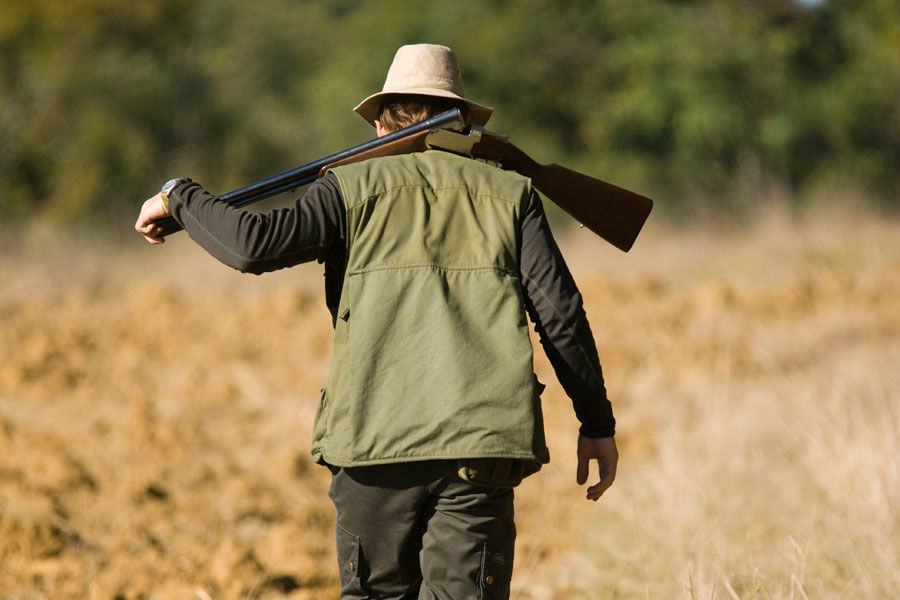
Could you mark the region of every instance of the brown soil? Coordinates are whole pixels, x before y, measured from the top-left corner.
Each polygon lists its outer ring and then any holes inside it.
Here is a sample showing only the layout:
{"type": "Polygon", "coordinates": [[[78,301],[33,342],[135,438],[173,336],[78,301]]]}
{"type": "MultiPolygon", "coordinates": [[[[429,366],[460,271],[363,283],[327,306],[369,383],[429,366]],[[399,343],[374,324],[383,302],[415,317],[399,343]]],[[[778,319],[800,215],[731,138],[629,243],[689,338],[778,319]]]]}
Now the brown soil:
{"type": "MultiPolygon", "coordinates": [[[[308,460],[311,421],[330,358],[331,326],[322,300],[320,267],[310,265],[257,278],[231,273],[181,239],[161,247],[71,249],[76,239],[49,249],[40,241],[7,246],[0,264],[0,594],[5,598],[139,599],[144,598],[334,598],[337,594],[328,472],[308,460]]],[[[650,229],[645,248],[626,255],[584,238],[565,247],[584,294],[620,423],[621,481],[599,505],[583,501],[574,481],[574,417],[539,349],[535,369],[550,385],[544,399],[553,463],[521,487],[517,508],[520,525],[514,598],[592,597],[598,581],[627,597],[663,590],[663,598],[687,592],[683,569],[675,564],[672,579],[657,581],[646,565],[663,568],[685,548],[666,546],[672,536],[652,542],[653,528],[643,526],[643,515],[665,515],[667,499],[648,496],[678,448],[668,426],[691,432],[717,451],[717,427],[702,416],[710,404],[700,396],[726,384],[730,415],[761,399],[760,390],[832,372],[862,350],[885,359],[878,384],[896,402],[895,375],[887,375],[900,339],[900,251],[895,244],[879,251],[877,245],[896,238],[896,229],[868,222],[868,249],[849,250],[828,237],[835,229],[809,227],[801,240],[782,222],[739,236],[683,236],[650,229]],[[601,546],[598,537],[617,540],[615,545],[601,546]],[[659,543],[666,559],[647,547],[659,543]]],[[[793,597],[796,575],[783,573],[778,560],[772,566],[768,597],[793,597]]],[[[754,517],[777,533],[783,518],[760,507],[754,517]]],[[[730,565],[726,556],[709,569],[712,593],[730,565]]],[[[774,403],[742,423],[770,422],[779,409],[774,403]]],[[[680,508],[685,531],[709,518],[680,508]]],[[[782,466],[799,459],[771,457],[762,448],[761,460],[782,466]]],[[[720,479],[737,468],[731,463],[708,474],[720,479]]],[[[776,442],[767,446],[782,454],[794,447],[776,442]]],[[[700,483],[710,495],[717,490],[712,480],[700,483]]],[[[827,582],[834,569],[822,567],[820,580],[827,582]]],[[[700,565],[704,557],[684,554],[684,559],[700,565]]]]}

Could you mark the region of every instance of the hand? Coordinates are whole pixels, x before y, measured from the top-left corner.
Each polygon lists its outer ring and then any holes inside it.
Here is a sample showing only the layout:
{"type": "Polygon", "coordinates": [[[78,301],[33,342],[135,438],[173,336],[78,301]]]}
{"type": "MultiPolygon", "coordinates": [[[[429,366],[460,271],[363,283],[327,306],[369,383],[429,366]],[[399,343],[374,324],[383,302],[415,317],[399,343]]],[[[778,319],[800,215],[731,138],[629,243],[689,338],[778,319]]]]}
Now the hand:
{"type": "Polygon", "coordinates": [[[613,437],[601,438],[590,438],[579,434],[577,453],[578,462],[577,473],[577,485],[584,485],[588,480],[590,459],[597,459],[599,466],[600,482],[587,488],[587,499],[597,501],[601,496],[612,484],[615,478],[618,459],[618,451],[613,437]]]}
{"type": "Polygon", "coordinates": [[[143,203],[139,216],[135,224],[135,230],[142,235],[150,244],[159,244],[164,243],[165,238],[161,236],[162,229],[155,221],[171,215],[163,203],[160,193],[150,198],[143,203]]]}

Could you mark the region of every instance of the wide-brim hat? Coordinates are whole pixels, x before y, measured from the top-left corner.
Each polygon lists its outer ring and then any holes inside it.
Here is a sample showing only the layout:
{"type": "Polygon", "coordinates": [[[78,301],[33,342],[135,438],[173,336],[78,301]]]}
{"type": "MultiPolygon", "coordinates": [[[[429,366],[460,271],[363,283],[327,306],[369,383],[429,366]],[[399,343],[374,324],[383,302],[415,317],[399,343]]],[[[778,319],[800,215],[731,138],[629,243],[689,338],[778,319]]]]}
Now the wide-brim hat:
{"type": "Polygon", "coordinates": [[[474,124],[483,126],[492,114],[493,109],[465,98],[462,79],[456,55],[451,49],[445,46],[430,44],[416,44],[401,46],[397,51],[388,72],[382,91],[369,96],[353,109],[373,126],[384,97],[389,95],[400,94],[426,96],[458,100],[464,102],[471,112],[471,120],[474,124]]]}

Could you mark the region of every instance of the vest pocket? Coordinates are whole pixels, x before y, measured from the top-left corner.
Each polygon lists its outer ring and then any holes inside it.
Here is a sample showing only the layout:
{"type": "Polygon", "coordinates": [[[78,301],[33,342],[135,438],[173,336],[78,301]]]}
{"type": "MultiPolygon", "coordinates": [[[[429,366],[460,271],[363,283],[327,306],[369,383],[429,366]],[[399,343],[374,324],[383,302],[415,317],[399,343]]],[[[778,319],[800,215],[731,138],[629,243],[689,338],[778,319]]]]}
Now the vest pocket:
{"type": "Polygon", "coordinates": [[[478,596],[479,600],[492,600],[501,599],[505,600],[509,598],[514,555],[514,542],[505,542],[488,540],[484,544],[478,596]]]}

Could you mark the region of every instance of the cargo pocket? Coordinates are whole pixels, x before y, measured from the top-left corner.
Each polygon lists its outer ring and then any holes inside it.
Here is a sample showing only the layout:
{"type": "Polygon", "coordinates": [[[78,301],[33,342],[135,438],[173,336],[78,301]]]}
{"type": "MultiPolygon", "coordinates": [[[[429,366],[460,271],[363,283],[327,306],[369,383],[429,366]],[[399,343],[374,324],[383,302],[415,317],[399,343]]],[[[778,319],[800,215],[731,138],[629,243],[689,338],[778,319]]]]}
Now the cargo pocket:
{"type": "Polygon", "coordinates": [[[505,600],[509,598],[514,554],[514,542],[504,542],[487,540],[484,544],[479,591],[479,600],[505,600]]]}
{"type": "Polygon", "coordinates": [[[360,538],[337,524],[336,529],[336,542],[340,581],[343,594],[364,594],[360,577],[360,538]]]}

